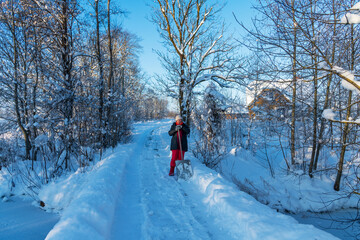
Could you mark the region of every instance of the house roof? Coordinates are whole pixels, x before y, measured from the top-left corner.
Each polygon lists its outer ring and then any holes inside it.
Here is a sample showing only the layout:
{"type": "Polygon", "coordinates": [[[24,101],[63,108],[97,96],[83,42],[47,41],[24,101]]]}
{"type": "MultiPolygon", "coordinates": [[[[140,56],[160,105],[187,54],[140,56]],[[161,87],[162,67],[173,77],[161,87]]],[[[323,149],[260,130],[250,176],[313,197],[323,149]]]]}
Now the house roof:
{"type": "MultiPolygon", "coordinates": [[[[291,79],[283,80],[285,79],[280,79],[276,81],[254,81],[249,84],[246,89],[246,106],[249,106],[258,95],[265,89],[276,89],[282,93],[283,95],[289,99],[291,99],[292,93],[292,81],[291,79]]],[[[299,79],[298,83],[297,81],[299,91],[298,92],[302,95],[306,96],[307,95],[312,94],[313,88],[313,86],[312,82],[306,81],[302,80],[304,79],[299,79]]]]}
{"type": "MultiPolygon", "coordinates": [[[[265,96],[265,97],[263,96],[266,95],[266,92],[270,91],[268,90],[272,90],[276,89],[274,90],[278,92],[282,95],[277,98],[279,98],[280,97],[286,101],[286,102],[290,102],[289,98],[283,94],[280,90],[273,88],[268,88],[264,89],[266,88],[262,89],[260,93],[256,96],[259,97],[267,99],[264,101],[269,101],[274,100],[276,99],[269,99],[265,96]]],[[[253,105],[255,100],[257,101],[257,99],[253,99],[247,106],[249,106],[249,107],[253,105]]]]}

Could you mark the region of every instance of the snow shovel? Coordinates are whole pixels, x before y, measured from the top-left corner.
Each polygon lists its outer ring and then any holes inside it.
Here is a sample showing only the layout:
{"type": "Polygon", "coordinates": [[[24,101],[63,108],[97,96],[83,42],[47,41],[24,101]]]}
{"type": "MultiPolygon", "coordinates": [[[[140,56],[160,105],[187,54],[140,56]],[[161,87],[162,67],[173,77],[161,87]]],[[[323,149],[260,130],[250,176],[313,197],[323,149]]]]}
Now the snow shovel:
{"type": "Polygon", "coordinates": [[[178,131],[178,135],[180,148],[181,160],[177,160],[175,161],[176,167],[176,172],[177,178],[181,178],[187,180],[193,176],[193,169],[190,160],[184,160],[183,157],[182,147],[179,130],[178,131]]]}

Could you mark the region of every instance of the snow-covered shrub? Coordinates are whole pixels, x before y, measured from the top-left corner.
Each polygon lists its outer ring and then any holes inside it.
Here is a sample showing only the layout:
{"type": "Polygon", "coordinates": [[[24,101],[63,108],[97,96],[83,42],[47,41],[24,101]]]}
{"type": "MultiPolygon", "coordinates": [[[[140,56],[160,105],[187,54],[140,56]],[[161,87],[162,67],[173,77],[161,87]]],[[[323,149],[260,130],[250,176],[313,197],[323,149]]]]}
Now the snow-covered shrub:
{"type": "Polygon", "coordinates": [[[14,161],[15,152],[16,152],[8,142],[2,139],[0,139],[0,171],[2,167],[5,167],[10,163],[14,161]]]}
{"type": "Polygon", "coordinates": [[[194,115],[194,124],[198,131],[198,139],[195,143],[196,147],[193,151],[194,155],[198,158],[202,160],[205,165],[211,168],[216,168],[225,154],[226,152],[225,135],[222,129],[224,124],[223,114],[226,107],[225,102],[225,97],[218,91],[213,83],[210,83],[208,87],[206,88],[203,100],[203,104],[199,108],[194,115]]]}

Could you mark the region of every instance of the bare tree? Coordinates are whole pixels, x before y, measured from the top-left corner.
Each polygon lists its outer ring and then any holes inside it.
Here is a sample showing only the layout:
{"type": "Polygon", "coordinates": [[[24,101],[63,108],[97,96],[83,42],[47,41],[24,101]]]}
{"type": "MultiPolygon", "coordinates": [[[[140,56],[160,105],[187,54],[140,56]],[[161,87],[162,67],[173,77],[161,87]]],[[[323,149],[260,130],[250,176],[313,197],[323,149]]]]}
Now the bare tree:
{"type": "Polygon", "coordinates": [[[1,55],[2,67],[1,72],[3,77],[0,82],[8,90],[4,97],[8,99],[12,99],[13,108],[8,115],[14,114],[14,121],[22,132],[25,145],[25,159],[35,160],[36,156],[33,144],[37,132],[34,119],[37,109],[37,96],[40,71],[39,70],[40,63],[39,62],[42,39],[38,37],[39,31],[39,25],[36,21],[41,14],[36,14],[31,10],[35,8],[34,4],[28,1],[8,1],[3,3],[0,13],[0,19],[2,30],[1,35],[2,35],[0,51],[1,55]],[[31,77],[35,68],[36,69],[35,76],[35,80],[31,77]]]}
{"type": "Polygon", "coordinates": [[[59,129],[63,148],[59,151],[65,153],[63,158],[58,166],[64,165],[64,169],[69,169],[71,156],[77,146],[74,140],[74,134],[73,130],[74,124],[73,120],[74,114],[74,104],[76,97],[76,87],[79,80],[76,69],[75,60],[77,51],[76,46],[79,40],[78,34],[75,34],[77,30],[76,26],[77,22],[76,19],[79,13],[78,9],[79,5],[77,1],[60,0],[54,1],[50,3],[46,3],[34,0],[38,11],[42,12],[43,19],[41,19],[47,43],[47,50],[51,53],[46,56],[47,65],[44,68],[44,74],[48,76],[49,82],[48,92],[51,96],[51,100],[47,104],[52,113],[51,116],[54,117],[52,126],[59,129]]]}
{"type": "MultiPolygon", "coordinates": [[[[349,50],[348,58],[348,62],[342,62],[343,58],[338,58],[338,64],[348,65],[349,71],[347,71],[342,68],[335,65],[331,59],[322,46],[318,43],[316,39],[306,27],[306,26],[300,24],[297,20],[296,23],[299,27],[299,30],[308,42],[310,42],[312,46],[312,49],[316,50],[316,58],[318,58],[326,64],[327,64],[327,68],[321,70],[326,70],[337,75],[341,80],[345,82],[351,86],[348,94],[346,111],[345,115],[345,119],[336,121],[344,125],[342,133],[342,144],[338,166],[338,171],[336,179],[334,185],[334,189],[338,191],[340,187],[340,181],[342,173],[345,154],[348,143],[349,127],[351,115],[352,99],[352,91],[356,89],[359,90],[359,84],[349,72],[350,71],[351,72],[355,70],[356,42],[357,37],[355,37],[354,27],[355,26],[351,25],[349,37],[349,44],[343,44],[343,55],[348,51],[344,51],[344,49],[349,50]]],[[[316,137],[314,134],[313,145],[313,149],[312,156],[310,164],[309,172],[310,176],[314,166],[313,165],[315,158],[316,137]]],[[[316,64],[311,67],[314,68],[316,73],[318,70],[318,65],[316,64]]],[[[334,119],[330,119],[331,121],[335,121],[334,119]]],[[[314,127],[314,132],[315,130],[316,124],[314,127]]],[[[334,15],[337,14],[333,12],[334,15]]],[[[289,17],[291,15],[288,13],[289,17]]],[[[314,120],[316,117],[314,115],[314,120]]]]}
{"type": "MultiPolygon", "coordinates": [[[[258,21],[254,20],[256,30],[249,30],[242,25],[247,30],[251,37],[250,43],[246,43],[249,48],[255,50],[262,50],[273,66],[270,66],[266,74],[269,81],[275,80],[280,76],[292,76],[292,112],[290,122],[290,154],[294,165],[294,153],[302,147],[297,142],[301,141],[303,145],[302,149],[311,147],[312,151],[308,164],[304,164],[304,171],[307,168],[310,178],[317,168],[321,149],[330,141],[332,150],[335,146],[332,141],[337,135],[341,136],[340,156],[338,166],[338,176],[333,188],[338,190],[345,154],[349,145],[354,143],[357,134],[351,132],[351,126],[360,124],[352,119],[356,119],[357,113],[355,108],[357,101],[351,91],[359,91],[359,82],[355,80],[354,72],[357,68],[356,61],[358,45],[358,33],[355,26],[345,26],[341,24],[346,22],[346,17],[350,18],[348,14],[339,21],[340,16],[344,15],[345,6],[343,1],[330,0],[326,1],[308,0],[304,1],[276,0],[260,0],[258,9],[262,14],[261,25],[257,25],[258,21]],[[327,119],[321,118],[321,111],[334,106],[341,117],[337,118],[331,117],[327,119]],[[303,93],[300,85],[305,82],[312,82],[312,88],[308,88],[308,93],[303,93]],[[304,126],[299,125],[294,139],[294,127],[300,116],[304,126]],[[307,114],[312,117],[311,125],[303,118],[307,114]],[[330,120],[330,130],[326,131],[327,120],[330,120]],[[302,111],[302,116],[295,114],[294,109],[298,112],[302,111]],[[302,105],[307,106],[308,110],[304,112],[302,105]],[[310,127],[313,135],[308,134],[310,127]],[[255,45],[255,39],[261,43],[255,45]],[[343,101],[345,92],[347,101],[343,101]],[[305,77],[300,80],[300,75],[305,77]],[[267,31],[270,27],[273,31],[267,31]],[[313,99],[310,104],[309,98],[313,99]],[[342,89],[341,85],[347,87],[342,89]],[[294,76],[298,76],[297,81],[294,76]]],[[[308,160],[304,153],[301,159],[304,163],[308,160]]],[[[355,3],[349,0],[346,5],[350,6],[355,3]]]]}
{"type": "MultiPolygon", "coordinates": [[[[316,170],[321,149],[324,144],[325,118],[321,118],[320,123],[320,127],[316,149],[316,153],[314,158],[314,162],[313,169],[311,168],[311,164],[310,162],[309,170],[310,176],[312,171],[312,170],[316,170]]],[[[329,22],[331,27],[332,31],[330,31],[330,36],[333,36],[334,39],[337,34],[338,29],[337,26],[337,19],[339,14],[337,10],[336,11],[337,2],[334,0],[332,0],[332,13],[329,17],[329,21],[331,18],[332,22],[333,23],[329,22]]],[[[325,98],[324,102],[323,109],[327,109],[330,103],[330,88],[334,75],[331,71],[327,76],[326,87],[325,98]]],[[[331,41],[331,46],[330,44],[329,49],[331,49],[331,52],[329,52],[329,58],[331,63],[334,64],[336,51],[336,41],[331,41]]]]}
{"type": "Polygon", "coordinates": [[[208,0],[180,0],[176,1],[162,0],[157,0],[153,7],[154,14],[152,19],[155,24],[157,24],[160,35],[164,40],[168,53],[157,52],[164,66],[168,73],[166,79],[159,77],[158,81],[162,83],[169,96],[177,99],[180,111],[188,124],[192,106],[191,105],[194,88],[204,81],[211,80],[218,81],[222,86],[224,80],[233,80],[229,66],[234,57],[232,51],[234,47],[229,39],[225,39],[224,34],[224,26],[218,24],[217,15],[221,9],[215,4],[211,5],[208,0]]]}
{"type": "Polygon", "coordinates": [[[253,20],[254,29],[250,29],[243,24],[239,22],[240,26],[248,32],[250,38],[241,42],[255,52],[260,51],[268,63],[264,67],[262,75],[262,80],[275,82],[281,79],[290,79],[283,83],[289,85],[291,91],[288,95],[291,100],[291,113],[289,122],[290,134],[290,152],[292,165],[296,164],[296,128],[299,109],[297,104],[298,100],[298,95],[297,88],[301,67],[300,59],[304,56],[303,50],[298,46],[302,44],[299,32],[299,20],[297,20],[297,13],[301,6],[299,2],[292,0],[286,1],[258,0],[259,4],[256,8],[262,16],[262,18],[253,20]]]}
{"type": "Polygon", "coordinates": [[[25,171],[16,173],[36,186],[62,174],[62,172],[89,165],[97,150],[129,140],[131,124],[138,107],[136,103],[144,86],[141,82],[143,76],[139,67],[139,40],[136,36],[121,28],[112,25],[112,15],[120,12],[110,0],[107,1],[107,12],[104,7],[105,1],[90,1],[96,4],[96,10],[80,6],[80,1],[70,0],[40,1],[36,0],[14,0],[10,1],[1,1],[0,16],[0,116],[1,134],[12,133],[12,139],[1,140],[0,155],[12,156],[8,158],[1,158],[1,167],[8,167],[12,164],[17,164],[17,159],[26,160],[33,160],[31,166],[26,162],[22,165],[25,171]],[[90,11],[99,15],[91,19],[82,17],[90,11]],[[101,131],[106,141],[99,137],[99,123],[103,123],[101,131]],[[103,105],[101,117],[103,121],[99,121],[99,108],[103,105]],[[102,26],[102,21],[108,18],[107,25],[102,26]],[[98,86],[103,83],[101,95],[98,86]],[[41,172],[31,172],[41,168],[41,172]],[[100,75],[100,65],[103,69],[100,75]]]}

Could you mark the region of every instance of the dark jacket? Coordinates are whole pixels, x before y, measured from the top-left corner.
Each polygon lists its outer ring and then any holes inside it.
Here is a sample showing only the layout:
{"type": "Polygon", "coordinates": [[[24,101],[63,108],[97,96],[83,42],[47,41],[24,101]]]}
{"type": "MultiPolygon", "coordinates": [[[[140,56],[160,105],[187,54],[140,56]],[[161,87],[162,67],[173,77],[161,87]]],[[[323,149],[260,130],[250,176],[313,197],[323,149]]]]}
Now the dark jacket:
{"type": "MultiPolygon", "coordinates": [[[[168,132],[171,137],[172,135],[170,150],[180,150],[180,145],[179,147],[178,140],[177,131],[175,130],[176,124],[175,122],[174,122],[171,127],[170,131],[168,132]]],[[[190,132],[190,130],[188,126],[184,123],[182,125],[182,129],[179,131],[182,131],[182,135],[181,142],[182,151],[188,151],[187,136],[190,132]]]]}

